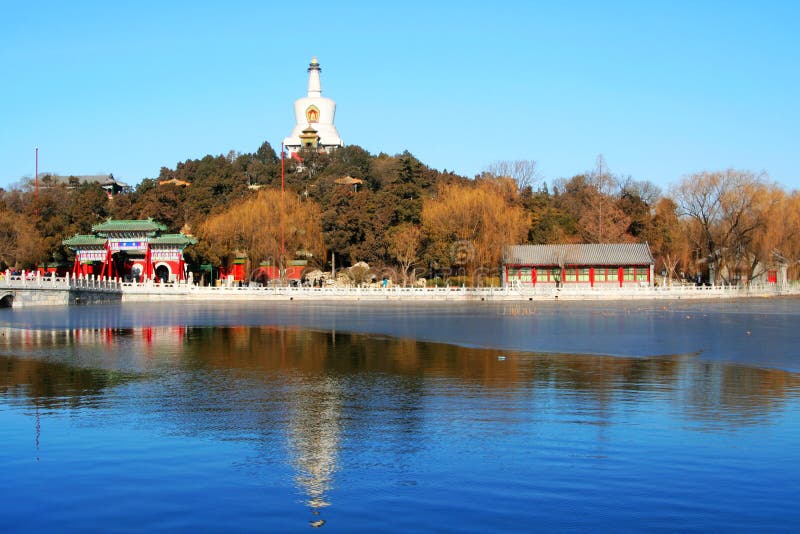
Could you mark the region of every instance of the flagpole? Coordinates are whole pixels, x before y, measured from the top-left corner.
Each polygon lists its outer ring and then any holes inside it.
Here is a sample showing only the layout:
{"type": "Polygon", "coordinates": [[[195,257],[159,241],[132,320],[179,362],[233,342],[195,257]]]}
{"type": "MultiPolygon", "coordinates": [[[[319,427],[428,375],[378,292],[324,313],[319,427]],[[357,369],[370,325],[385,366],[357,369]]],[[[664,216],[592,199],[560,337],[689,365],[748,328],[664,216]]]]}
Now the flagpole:
{"type": "Polygon", "coordinates": [[[35,149],[35,215],[39,215],[38,196],[39,187],[38,172],[38,145],[35,149]]]}
{"type": "Polygon", "coordinates": [[[284,227],[285,225],[284,221],[285,215],[285,148],[283,142],[281,145],[281,221],[280,219],[281,227],[281,256],[279,269],[281,270],[280,275],[282,280],[284,279],[285,269],[284,262],[285,264],[285,231],[284,227]]]}

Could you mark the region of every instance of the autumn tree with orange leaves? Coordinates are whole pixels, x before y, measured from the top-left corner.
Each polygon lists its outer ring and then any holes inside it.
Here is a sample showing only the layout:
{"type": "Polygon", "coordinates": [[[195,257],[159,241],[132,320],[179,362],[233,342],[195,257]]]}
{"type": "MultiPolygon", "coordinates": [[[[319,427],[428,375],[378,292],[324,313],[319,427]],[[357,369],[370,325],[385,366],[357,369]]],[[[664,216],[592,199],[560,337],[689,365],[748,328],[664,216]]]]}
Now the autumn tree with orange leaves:
{"type": "Polygon", "coordinates": [[[438,264],[441,269],[449,269],[451,273],[463,274],[472,284],[480,284],[482,276],[496,276],[504,245],[519,244],[525,242],[529,226],[529,215],[519,203],[519,193],[515,181],[505,178],[486,178],[478,180],[472,185],[451,184],[441,186],[436,196],[424,203],[422,214],[422,226],[424,238],[427,244],[427,258],[429,262],[438,264]]]}
{"type": "Polygon", "coordinates": [[[570,215],[576,223],[577,241],[583,243],[614,243],[629,242],[634,240],[628,232],[632,220],[618,205],[617,194],[620,188],[618,178],[611,174],[602,156],[598,156],[596,167],[593,171],[578,175],[568,180],[557,180],[557,186],[562,192],[557,202],[563,210],[570,215]]]}
{"type": "Polygon", "coordinates": [[[325,256],[320,220],[322,215],[319,206],[311,200],[302,200],[300,196],[290,193],[282,194],[280,190],[269,189],[261,191],[255,196],[235,204],[226,210],[207,219],[198,230],[198,238],[209,248],[205,252],[207,256],[215,256],[221,260],[239,254],[246,254],[250,262],[250,272],[263,261],[270,260],[277,265],[286,264],[282,262],[296,257],[324,262],[325,256]],[[285,244],[285,258],[282,258],[282,238],[285,244]]]}

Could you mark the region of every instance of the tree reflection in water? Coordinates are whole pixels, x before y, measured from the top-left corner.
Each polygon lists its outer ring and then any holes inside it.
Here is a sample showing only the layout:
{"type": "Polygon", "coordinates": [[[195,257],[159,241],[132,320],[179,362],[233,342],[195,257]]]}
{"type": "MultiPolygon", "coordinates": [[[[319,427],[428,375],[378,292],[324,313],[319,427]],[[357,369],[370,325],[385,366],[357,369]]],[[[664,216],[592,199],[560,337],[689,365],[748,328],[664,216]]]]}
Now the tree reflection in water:
{"type": "Polygon", "coordinates": [[[593,413],[602,421],[613,420],[615,409],[654,398],[674,408],[674,414],[694,423],[698,429],[762,424],[799,390],[798,376],[782,371],[703,361],[691,354],[643,358],[504,352],[456,346],[377,336],[270,327],[167,327],[127,329],[89,329],[58,331],[3,330],[0,345],[0,397],[3,403],[28,405],[42,410],[99,409],[117,400],[107,393],[132,382],[144,384],[151,399],[138,409],[151,410],[176,429],[189,435],[215,433],[223,437],[257,435],[265,457],[283,448],[304,504],[313,512],[312,527],[325,524],[320,512],[332,504],[342,447],[367,447],[377,439],[389,444],[398,455],[412,455],[425,436],[426,394],[450,400],[450,410],[460,410],[464,398],[480,398],[482,403],[494,405],[493,417],[514,419],[528,413],[547,412],[555,398],[562,413],[593,413]]]}

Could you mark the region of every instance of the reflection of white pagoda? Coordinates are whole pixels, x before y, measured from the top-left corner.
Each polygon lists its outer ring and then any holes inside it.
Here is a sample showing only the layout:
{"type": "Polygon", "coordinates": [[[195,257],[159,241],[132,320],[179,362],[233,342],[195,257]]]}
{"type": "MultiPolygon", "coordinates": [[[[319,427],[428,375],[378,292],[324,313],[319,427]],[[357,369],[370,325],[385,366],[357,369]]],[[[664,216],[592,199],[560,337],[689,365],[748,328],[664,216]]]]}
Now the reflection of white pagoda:
{"type": "MultiPolygon", "coordinates": [[[[291,461],[296,471],[295,480],[298,487],[306,496],[305,504],[310,508],[316,517],[324,507],[331,506],[325,495],[331,490],[335,473],[338,469],[337,459],[341,431],[340,424],[342,401],[341,388],[337,380],[321,377],[312,383],[298,387],[298,392],[292,404],[291,422],[288,434],[291,461]]],[[[311,526],[321,526],[326,521],[319,519],[312,522],[311,526]]]]}
{"type": "Polygon", "coordinates": [[[295,101],[294,106],[296,124],[290,136],[284,139],[283,143],[290,153],[296,153],[302,148],[309,148],[326,151],[340,147],[344,145],[334,125],[336,106],[335,102],[328,98],[322,97],[320,75],[321,68],[315,56],[309,66],[308,95],[295,101]]]}

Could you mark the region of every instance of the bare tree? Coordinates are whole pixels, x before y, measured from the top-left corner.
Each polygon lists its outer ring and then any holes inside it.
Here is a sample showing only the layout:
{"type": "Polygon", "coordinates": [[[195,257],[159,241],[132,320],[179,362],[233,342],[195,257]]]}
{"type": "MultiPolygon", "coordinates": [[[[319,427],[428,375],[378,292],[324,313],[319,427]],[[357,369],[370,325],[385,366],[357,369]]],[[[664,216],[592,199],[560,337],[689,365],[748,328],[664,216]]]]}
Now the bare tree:
{"type": "Polygon", "coordinates": [[[513,179],[517,184],[518,189],[522,190],[528,187],[532,187],[541,180],[536,161],[532,160],[504,160],[502,161],[495,161],[486,168],[486,172],[496,177],[505,177],[513,179]]]}
{"type": "Polygon", "coordinates": [[[420,227],[409,223],[397,226],[391,229],[388,236],[389,244],[389,251],[397,260],[402,273],[404,286],[413,281],[413,270],[411,273],[411,281],[409,278],[409,272],[414,265],[418,262],[421,237],[421,232],[420,227]]]}
{"type": "Polygon", "coordinates": [[[635,196],[642,200],[646,204],[652,206],[656,204],[661,197],[661,190],[658,186],[647,180],[635,180],[631,177],[627,177],[620,181],[620,193],[635,196]]]}
{"type": "Polygon", "coordinates": [[[708,261],[711,281],[735,282],[742,274],[749,281],[755,274],[755,267],[770,261],[758,250],[760,233],[768,222],[773,200],[769,194],[770,186],[766,183],[765,175],[744,171],[727,170],[722,172],[704,172],[685,177],[674,189],[673,194],[683,216],[689,218],[688,235],[699,260],[708,261]]]}

